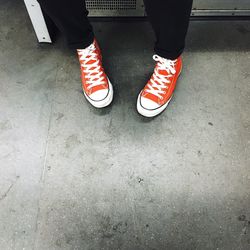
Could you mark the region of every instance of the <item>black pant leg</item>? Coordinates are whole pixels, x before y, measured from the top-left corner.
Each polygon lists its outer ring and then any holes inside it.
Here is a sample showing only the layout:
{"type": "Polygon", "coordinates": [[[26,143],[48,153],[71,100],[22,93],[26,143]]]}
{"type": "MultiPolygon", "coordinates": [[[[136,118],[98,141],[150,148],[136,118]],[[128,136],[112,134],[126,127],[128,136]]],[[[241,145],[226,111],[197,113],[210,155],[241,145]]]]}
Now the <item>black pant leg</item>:
{"type": "Polygon", "coordinates": [[[42,8],[58,27],[65,36],[69,47],[77,49],[83,49],[89,46],[93,42],[94,38],[93,29],[88,19],[88,12],[86,8],[85,0],[38,0],[42,8]]]}
{"type": "Polygon", "coordinates": [[[144,0],[145,5],[147,14],[150,21],[155,32],[156,36],[155,52],[160,56],[169,59],[173,60],[179,57],[183,51],[185,46],[185,39],[188,28],[189,20],[192,7],[192,0],[144,0]]]}

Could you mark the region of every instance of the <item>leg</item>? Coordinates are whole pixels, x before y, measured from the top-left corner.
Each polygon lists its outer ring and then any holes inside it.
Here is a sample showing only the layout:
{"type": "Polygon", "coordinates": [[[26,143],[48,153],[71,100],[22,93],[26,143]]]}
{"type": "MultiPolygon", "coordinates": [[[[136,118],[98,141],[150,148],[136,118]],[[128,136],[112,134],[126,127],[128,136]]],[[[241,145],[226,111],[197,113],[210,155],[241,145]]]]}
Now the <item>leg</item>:
{"type": "Polygon", "coordinates": [[[173,60],[179,57],[183,51],[185,46],[185,39],[188,27],[189,21],[192,5],[192,0],[144,0],[145,5],[148,16],[156,35],[156,41],[155,50],[156,54],[162,57],[173,60]]]}
{"type": "Polygon", "coordinates": [[[87,18],[88,12],[86,8],[85,1],[83,0],[71,0],[73,1],[65,0],[38,0],[42,8],[58,27],[65,36],[69,47],[77,49],[81,48],[85,48],[89,46],[94,41],[94,36],[92,27],[87,18]]]}
{"type": "Polygon", "coordinates": [[[146,10],[156,35],[156,40],[155,51],[157,55],[153,57],[156,62],[154,73],[144,88],[139,94],[137,102],[137,109],[140,114],[147,117],[153,117],[164,111],[167,107],[172,98],[178,78],[181,72],[182,66],[182,60],[180,56],[184,49],[186,36],[192,4],[192,0],[144,0],[146,6],[146,10]]]}
{"type": "Polygon", "coordinates": [[[99,46],[94,38],[93,30],[87,18],[88,12],[84,0],[38,0],[42,8],[63,33],[65,34],[69,47],[76,49],[78,54],[81,68],[82,88],[86,98],[95,108],[102,108],[107,106],[112,102],[113,96],[113,88],[102,66],[102,58],[99,46]]]}

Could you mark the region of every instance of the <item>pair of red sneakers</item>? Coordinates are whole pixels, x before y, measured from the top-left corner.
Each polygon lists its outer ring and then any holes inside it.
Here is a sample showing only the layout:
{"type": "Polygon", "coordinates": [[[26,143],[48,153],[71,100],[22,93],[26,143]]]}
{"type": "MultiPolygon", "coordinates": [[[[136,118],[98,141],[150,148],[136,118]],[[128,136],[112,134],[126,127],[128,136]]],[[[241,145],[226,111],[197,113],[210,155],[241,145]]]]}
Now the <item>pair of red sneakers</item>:
{"type": "MultiPolygon", "coordinates": [[[[156,55],[152,58],[156,61],[156,64],[153,75],[139,95],[137,102],[137,109],[140,114],[146,117],[153,117],[164,111],[168,105],[173,95],[177,80],[181,72],[182,66],[182,62],[181,57],[175,60],[169,60],[156,55]]],[[[86,49],[79,49],[77,50],[81,67],[82,88],[86,98],[95,108],[103,108],[109,105],[113,99],[113,88],[108,77],[107,76],[102,65],[102,58],[100,49],[96,40],[86,49]]]]}

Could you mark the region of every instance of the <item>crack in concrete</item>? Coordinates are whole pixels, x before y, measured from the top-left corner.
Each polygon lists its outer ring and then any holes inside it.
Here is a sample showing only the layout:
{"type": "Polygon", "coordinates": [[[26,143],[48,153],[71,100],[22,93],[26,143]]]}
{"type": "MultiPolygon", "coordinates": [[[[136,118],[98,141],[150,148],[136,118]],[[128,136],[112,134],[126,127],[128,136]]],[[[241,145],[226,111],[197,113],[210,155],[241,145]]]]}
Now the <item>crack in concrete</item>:
{"type": "Polygon", "coordinates": [[[4,194],[0,196],[0,201],[4,200],[8,195],[11,190],[16,183],[19,177],[20,176],[17,176],[15,182],[14,180],[4,194]]]}

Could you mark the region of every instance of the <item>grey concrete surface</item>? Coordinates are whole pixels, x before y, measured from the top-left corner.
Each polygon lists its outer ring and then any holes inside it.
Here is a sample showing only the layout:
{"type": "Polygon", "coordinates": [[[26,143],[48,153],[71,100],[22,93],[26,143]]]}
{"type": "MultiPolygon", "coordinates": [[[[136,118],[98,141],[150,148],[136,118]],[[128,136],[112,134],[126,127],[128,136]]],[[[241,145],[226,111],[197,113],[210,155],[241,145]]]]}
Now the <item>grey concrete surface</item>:
{"type": "Polygon", "coordinates": [[[96,34],[102,46],[106,67],[115,87],[115,100],[111,107],[101,111],[91,107],[82,96],[79,75],[79,67],[75,53],[65,47],[61,38],[53,45],[38,45],[22,1],[5,1],[0,2],[0,250],[36,249],[40,250],[71,249],[96,250],[100,249],[135,250],[139,249],[160,250],[206,249],[245,250],[250,249],[250,157],[250,21],[192,22],[187,40],[187,49],[183,56],[185,66],[172,102],[164,114],[154,119],[145,119],[138,115],[135,110],[136,96],[152,71],[153,67],[152,55],[153,35],[149,25],[143,22],[94,23],[96,34]]]}

